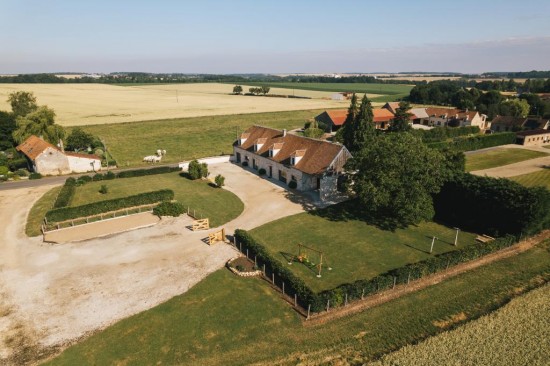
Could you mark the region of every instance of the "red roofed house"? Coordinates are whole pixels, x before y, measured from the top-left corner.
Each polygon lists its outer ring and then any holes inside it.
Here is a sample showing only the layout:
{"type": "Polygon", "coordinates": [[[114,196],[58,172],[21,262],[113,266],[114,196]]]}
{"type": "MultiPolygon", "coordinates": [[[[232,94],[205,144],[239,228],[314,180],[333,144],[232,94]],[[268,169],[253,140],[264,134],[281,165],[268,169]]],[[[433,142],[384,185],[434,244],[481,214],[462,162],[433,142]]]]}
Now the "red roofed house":
{"type": "Polygon", "coordinates": [[[97,171],[101,170],[101,159],[95,155],[66,152],[36,136],[32,135],[15,148],[24,154],[28,158],[32,165],[34,171],[43,175],[57,175],[73,173],[80,173],[92,171],[97,171]]]}
{"type": "Polygon", "coordinates": [[[319,190],[321,200],[326,200],[337,191],[338,179],[343,173],[345,164],[351,155],[344,145],[290,134],[284,131],[258,126],[253,126],[246,130],[233,145],[234,151],[234,161],[245,166],[250,166],[253,170],[265,169],[267,177],[286,183],[295,182],[298,190],[304,191],[319,190]]]}
{"type": "MultiPolygon", "coordinates": [[[[315,119],[317,122],[327,126],[326,131],[329,132],[335,131],[343,126],[347,117],[348,110],[328,110],[315,117],[315,119]]],[[[387,129],[390,123],[394,116],[392,112],[386,109],[373,109],[373,114],[374,116],[373,121],[377,129],[387,129]]]]}

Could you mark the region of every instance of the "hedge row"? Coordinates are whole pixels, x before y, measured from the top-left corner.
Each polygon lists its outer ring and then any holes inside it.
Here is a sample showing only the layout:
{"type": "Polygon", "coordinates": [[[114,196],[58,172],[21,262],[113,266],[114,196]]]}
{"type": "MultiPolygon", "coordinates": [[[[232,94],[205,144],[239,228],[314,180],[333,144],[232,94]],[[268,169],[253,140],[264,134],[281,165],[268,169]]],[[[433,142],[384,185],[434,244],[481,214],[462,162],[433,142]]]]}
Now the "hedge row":
{"type": "Polygon", "coordinates": [[[162,167],[157,167],[148,169],[144,169],[128,170],[120,172],[116,175],[118,179],[119,178],[124,178],[137,177],[151,175],[161,174],[173,172],[182,170],[178,167],[172,167],[164,166],[162,167]]]}
{"type": "Polygon", "coordinates": [[[494,236],[500,236],[506,234],[511,234],[517,236],[534,234],[550,227],[550,192],[543,187],[528,188],[510,180],[476,176],[468,173],[464,173],[445,183],[438,194],[434,196],[434,207],[438,221],[446,222],[465,230],[484,233],[494,236]]]}
{"type": "Polygon", "coordinates": [[[502,133],[498,133],[486,135],[480,135],[468,137],[459,137],[455,138],[451,141],[432,142],[425,144],[429,147],[436,149],[442,149],[447,147],[462,151],[469,151],[508,144],[514,144],[516,140],[516,134],[512,132],[504,132],[502,133]]]}
{"type": "Polygon", "coordinates": [[[120,209],[136,206],[155,203],[165,201],[171,201],[174,197],[174,191],[167,189],[155,191],[116,199],[101,201],[74,207],[67,207],[50,210],[46,213],[46,217],[49,222],[56,222],[99,214],[120,209]]]}
{"type": "Polygon", "coordinates": [[[154,214],[160,217],[163,216],[169,216],[178,217],[186,212],[185,208],[182,203],[177,202],[173,202],[165,201],[162,202],[153,209],[153,214],[154,214]]]}
{"type": "Polygon", "coordinates": [[[265,264],[268,270],[279,276],[285,284],[285,293],[297,293],[299,305],[306,309],[311,305],[311,311],[318,312],[326,310],[328,301],[331,308],[343,305],[346,299],[350,301],[359,299],[363,296],[367,296],[383,290],[392,288],[394,284],[405,284],[412,280],[418,279],[445,269],[449,267],[481,257],[512,245],[516,241],[513,236],[499,238],[489,243],[478,243],[463,247],[457,250],[436,255],[429,259],[398,268],[368,280],[360,280],[350,283],[340,285],[332,289],[316,293],[312,290],[297,276],[283,264],[269,253],[266,248],[256,241],[245,230],[236,230],[235,236],[240,244],[244,246],[243,251],[248,250],[249,256],[255,256],[257,262],[260,266],[265,264]]]}
{"type": "Polygon", "coordinates": [[[54,203],[53,208],[55,209],[69,206],[74,196],[76,189],[76,179],[71,177],[66,179],[64,186],[61,189],[54,203]]]}
{"type": "Polygon", "coordinates": [[[478,135],[480,131],[479,127],[475,126],[466,126],[462,127],[435,127],[429,130],[412,130],[413,133],[421,138],[423,142],[429,143],[432,142],[439,142],[449,140],[447,139],[463,136],[474,135],[478,135]]]}

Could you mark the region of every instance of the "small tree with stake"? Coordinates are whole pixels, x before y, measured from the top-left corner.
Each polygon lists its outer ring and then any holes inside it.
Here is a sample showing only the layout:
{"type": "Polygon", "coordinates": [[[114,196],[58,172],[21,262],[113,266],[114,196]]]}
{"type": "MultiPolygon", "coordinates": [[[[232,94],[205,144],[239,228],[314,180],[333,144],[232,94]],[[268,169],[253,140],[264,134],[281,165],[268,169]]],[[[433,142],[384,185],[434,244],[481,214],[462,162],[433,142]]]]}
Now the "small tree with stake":
{"type": "Polygon", "coordinates": [[[217,187],[220,188],[224,186],[225,177],[220,174],[218,174],[215,178],[215,182],[217,187]]]}

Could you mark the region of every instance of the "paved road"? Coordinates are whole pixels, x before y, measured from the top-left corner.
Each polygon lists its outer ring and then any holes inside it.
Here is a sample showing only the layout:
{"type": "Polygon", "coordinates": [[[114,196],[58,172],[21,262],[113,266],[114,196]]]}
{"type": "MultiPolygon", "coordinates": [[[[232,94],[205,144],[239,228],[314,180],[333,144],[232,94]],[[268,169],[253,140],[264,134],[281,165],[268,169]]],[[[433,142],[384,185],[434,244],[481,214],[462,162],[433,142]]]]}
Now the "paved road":
{"type": "MultiPolygon", "coordinates": [[[[68,177],[73,177],[77,178],[83,175],[92,175],[96,173],[90,172],[89,173],[58,176],[43,177],[42,179],[30,180],[11,181],[0,183],[0,191],[24,188],[31,188],[49,185],[58,185],[63,184],[68,177]]],[[[170,164],[156,165],[119,169],[109,169],[109,171],[116,172],[139,169],[162,167],[166,166],[169,167],[177,167],[179,163],[170,164]]],[[[105,173],[106,169],[100,172],[105,173]]]]}

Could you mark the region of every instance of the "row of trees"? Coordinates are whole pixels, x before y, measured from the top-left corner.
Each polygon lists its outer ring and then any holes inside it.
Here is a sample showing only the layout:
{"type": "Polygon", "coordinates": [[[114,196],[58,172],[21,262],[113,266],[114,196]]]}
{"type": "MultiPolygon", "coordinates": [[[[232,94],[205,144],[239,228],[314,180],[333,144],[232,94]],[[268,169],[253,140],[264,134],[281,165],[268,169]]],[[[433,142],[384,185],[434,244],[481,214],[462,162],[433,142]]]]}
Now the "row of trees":
{"type": "MultiPolygon", "coordinates": [[[[249,88],[249,94],[260,95],[260,94],[264,95],[268,94],[270,90],[270,87],[266,86],[262,86],[258,87],[253,87],[249,88]]],[[[242,94],[243,90],[242,86],[240,85],[235,85],[233,89],[233,94],[238,95],[242,94]]]]}
{"type": "Polygon", "coordinates": [[[498,115],[509,115],[518,117],[527,115],[550,116],[550,102],[542,100],[539,95],[531,93],[524,93],[517,97],[506,97],[496,90],[492,90],[485,92],[474,87],[467,89],[452,81],[435,81],[431,83],[417,86],[412,89],[408,98],[410,102],[421,104],[451,105],[461,109],[477,110],[481,113],[486,114],[491,119],[498,115]]]}

